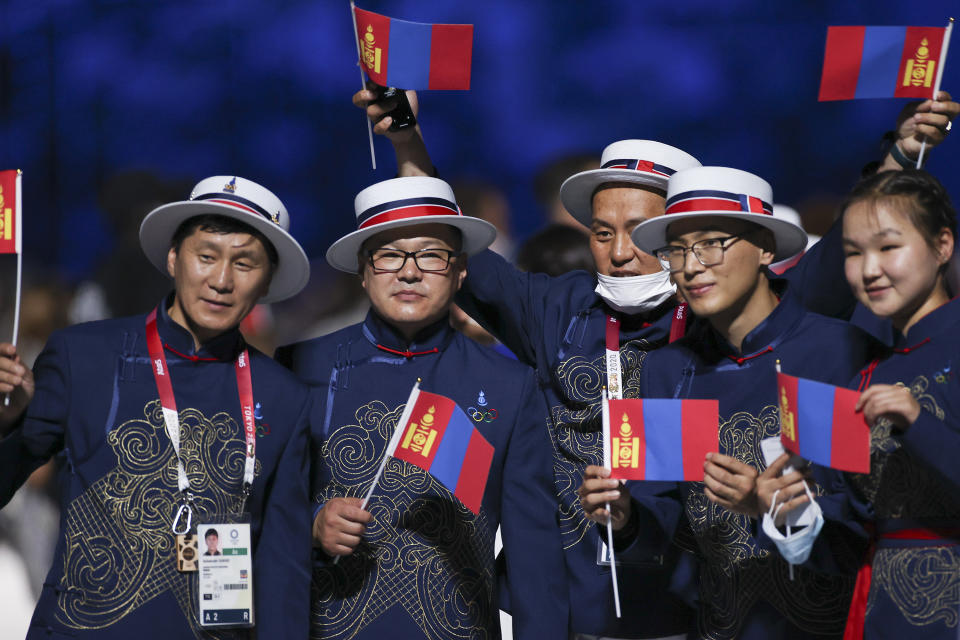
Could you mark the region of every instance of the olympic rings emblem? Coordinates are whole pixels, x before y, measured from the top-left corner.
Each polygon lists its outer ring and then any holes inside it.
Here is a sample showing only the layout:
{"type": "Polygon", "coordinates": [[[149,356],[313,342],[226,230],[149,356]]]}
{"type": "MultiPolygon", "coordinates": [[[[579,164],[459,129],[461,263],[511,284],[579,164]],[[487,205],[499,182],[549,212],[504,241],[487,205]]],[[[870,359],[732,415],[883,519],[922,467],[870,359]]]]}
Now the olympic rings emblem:
{"type": "Polygon", "coordinates": [[[485,411],[481,411],[472,406],[468,408],[467,413],[471,419],[478,423],[483,422],[489,423],[497,419],[498,413],[496,409],[492,409],[485,411]]]}

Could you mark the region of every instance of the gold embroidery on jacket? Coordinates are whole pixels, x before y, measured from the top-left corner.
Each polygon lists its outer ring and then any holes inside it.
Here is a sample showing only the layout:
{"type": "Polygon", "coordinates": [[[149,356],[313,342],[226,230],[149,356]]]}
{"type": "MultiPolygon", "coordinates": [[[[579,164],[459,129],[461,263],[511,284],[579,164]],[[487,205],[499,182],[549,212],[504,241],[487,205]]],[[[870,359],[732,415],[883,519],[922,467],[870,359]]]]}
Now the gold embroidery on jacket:
{"type": "MultiPolygon", "coordinates": [[[[492,570],[494,533],[483,511],[476,517],[435,478],[414,465],[390,458],[368,508],[374,516],[357,551],[332,565],[313,571],[311,637],[342,640],[353,638],[393,607],[402,607],[428,639],[489,638],[488,629],[498,629],[497,610],[493,605],[495,585],[492,570]]],[[[323,461],[330,465],[332,480],[318,498],[324,502],[334,497],[365,495],[405,405],[390,409],[381,401],[372,401],[355,411],[356,424],[337,427],[322,446],[323,461]]]]}
{"type": "MultiPolygon", "coordinates": [[[[106,439],[117,458],[117,467],[95,482],[69,505],[65,518],[65,551],[57,617],[62,624],[79,629],[107,628],[162,593],[171,592],[198,638],[216,637],[198,628],[196,606],[188,580],[190,575],[177,573],[171,521],[179,503],[175,456],[166,432],[159,399],[145,404],[144,417],[129,420],[110,431],[106,439]]],[[[244,436],[240,425],[225,411],[208,418],[196,409],[181,410],[181,453],[196,500],[195,514],[225,513],[239,509],[239,487],[244,465],[244,436]]]]}

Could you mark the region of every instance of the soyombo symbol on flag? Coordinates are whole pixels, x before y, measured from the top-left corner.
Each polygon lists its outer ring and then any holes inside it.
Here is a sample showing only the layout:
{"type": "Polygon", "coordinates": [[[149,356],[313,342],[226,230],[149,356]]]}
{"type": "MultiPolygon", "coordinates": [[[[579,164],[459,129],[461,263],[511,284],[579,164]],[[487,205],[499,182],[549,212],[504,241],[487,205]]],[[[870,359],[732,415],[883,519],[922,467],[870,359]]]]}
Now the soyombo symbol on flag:
{"type": "Polygon", "coordinates": [[[605,465],[612,470],[611,478],[630,480],[703,481],[703,465],[707,452],[718,451],[718,400],[645,399],[623,400],[610,400],[604,404],[604,445],[605,465]]]}
{"type": "Polygon", "coordinates": [[[416,387],[408,404],[413,408],[405,411],[406,422],[399,425],[386,454],[420,467],[427,471],[453,492],[474,514],[478,514],[495,449],[479,432],[468,417],[453,400],[444,396],[420,391],[416,387]]]}
{"type": "Polygon", "coordinates": [[[20,253],[21,247],[21,236],[20,229],[21,223],[20,172],[16,170],[0,171],[0,253],[20,253]]]}
{"type": "Polygon", "coordinates": [[[903,97],[932,98],[946,55],[945,27],[876,26],[830,26],[828,30],[824,62],[819,97],[819,101],[903,97]]]}
{"type": "Polygon", "coordinates": [[[859,396],[858,392],[824,383],[778,373],[778,387],[781,421],[781,441],[786,449],[818,464],[840,470],[858,473],[870,473],[870,430],[861,414],[854,411],[859,396]]]}
{"type": "Polygon", "coordinates": [[[469,90],[470,83],[473,25],[432,24],[403,21],[354,7],[362,68],[377,85],[407,89],[451,90],[469,90]]]}

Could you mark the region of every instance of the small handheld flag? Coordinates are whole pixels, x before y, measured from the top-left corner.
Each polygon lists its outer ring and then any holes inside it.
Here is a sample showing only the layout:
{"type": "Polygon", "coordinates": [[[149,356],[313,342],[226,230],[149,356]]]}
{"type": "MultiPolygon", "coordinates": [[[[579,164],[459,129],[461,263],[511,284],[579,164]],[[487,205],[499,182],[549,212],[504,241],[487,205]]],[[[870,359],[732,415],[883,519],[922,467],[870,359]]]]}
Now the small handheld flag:
{"type": "Polygon", "coordinates": [[[719,430],[718,400],[658,399],[609,400],[609,425],[605,425],[604,438],[605,465],[612,470],[611,478],[628,480],[703,481],[703,463],[708,452],[718,451],[719,430]]]}
{"type": "Polygon", "coordinates": [[[14,253],[19,254],[21,250],[21,200],[20,196],[21,184],[21,172],[17,170],[0,171],[0,253],[7,254],[14,253]]]}
{"type": "Polygon", "coordinates": [[[948,27],[869,26],[830,26],[828,30],[819,97],[819,101],[901,97],[934,98],[946,57],[949,34],[948,27]]]}
{"type": "MultiPolygon", "coordinates": [[[[21,190],[22,172],[17,170],[0,171],[0,254],[8,254],[15,253],[17,257],[16,288],[14,307],[14,314],[11,343],[16,346],[18,337],[22,276],[22,207],[21,190]]],[[[6,394],[4,398],[4,406],[9,405],[10,396],[6,394]]]]}
{"type": "Polygon", "coordinates": [[[361,67],[377,85],[407,89],[450,90],[468,90],[470,86],[472,51],[473,25],[457,24],[429,24],[400,20],[354,7],[356,30],[360,51],[361,67]]]}
{"type": "Polygon", "coordinates": [[[870,473],[870,428],[866,425],[863,415],[854,410],[859,396],[858,392],[824,383],[777,373],[781,429],[781,438],[784,448],[822,466],[857,473],[870,473]]]}
{"type": "MultiPolygon", "coordinates": [[[[389,456],[411,463],[427,471],[443,484],[469,509],[475,514],[479,512],[495,449],[473,425],[472,421],[453,400],[441,395],[419,391],[419,380],[414,386],[401,419],[388,445],[384,460],[389,456]]],[[[382,472],[382,465],[363,505],[371,494],[382,472]]]]}

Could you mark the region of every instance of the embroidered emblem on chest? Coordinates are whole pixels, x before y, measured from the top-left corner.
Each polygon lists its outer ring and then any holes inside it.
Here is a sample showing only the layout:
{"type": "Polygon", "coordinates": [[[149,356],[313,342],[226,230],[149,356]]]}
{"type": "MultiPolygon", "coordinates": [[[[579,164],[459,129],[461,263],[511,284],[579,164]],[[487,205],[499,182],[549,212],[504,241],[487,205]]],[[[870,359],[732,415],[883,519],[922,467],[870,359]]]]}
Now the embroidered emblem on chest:
{"type": "Polygon", "coordinates": [[[480,389],[475,405],[468,406],[467,413],[472,420],[477,423],[484,422],[490,423],[497,419],[499,415],[497,409],[489,406],[489,402],[485,395],[484,391],[480,389]]]}

